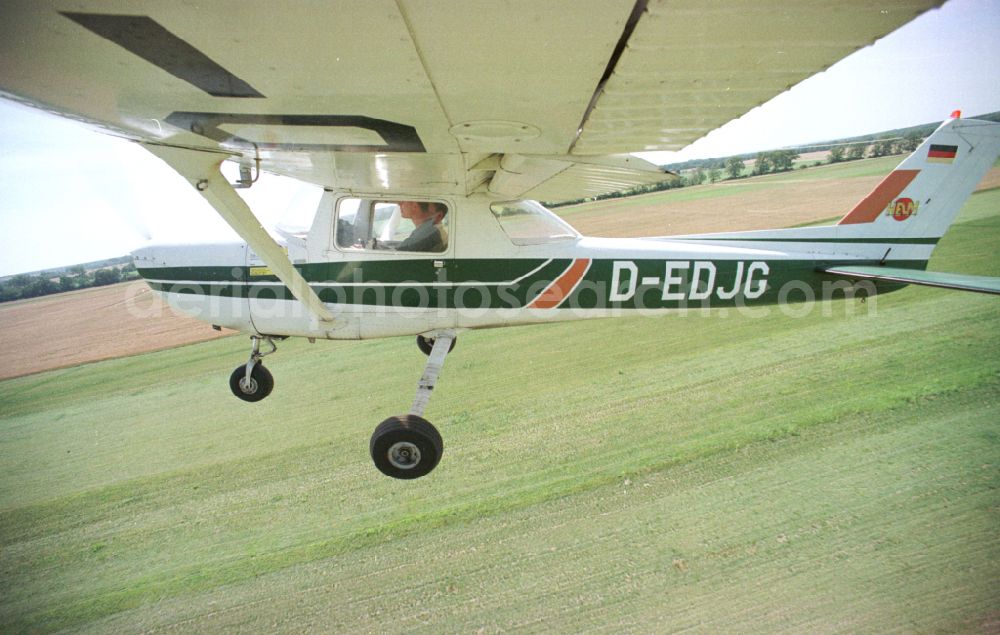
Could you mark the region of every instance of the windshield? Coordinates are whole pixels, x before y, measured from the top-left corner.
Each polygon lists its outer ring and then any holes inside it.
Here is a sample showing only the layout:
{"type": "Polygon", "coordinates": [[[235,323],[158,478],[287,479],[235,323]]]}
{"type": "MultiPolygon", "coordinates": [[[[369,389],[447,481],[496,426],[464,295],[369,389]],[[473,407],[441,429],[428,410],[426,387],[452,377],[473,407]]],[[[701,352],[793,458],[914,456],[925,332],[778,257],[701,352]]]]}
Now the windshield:
{"type": "Polygon", "coordinates": [[[536,201],[529,200],[511,202],[495,203],[489,207],[499,222],[503,230],[515,245],[532,245],[578,239],[581,235],[567,223],[536,201]]]}

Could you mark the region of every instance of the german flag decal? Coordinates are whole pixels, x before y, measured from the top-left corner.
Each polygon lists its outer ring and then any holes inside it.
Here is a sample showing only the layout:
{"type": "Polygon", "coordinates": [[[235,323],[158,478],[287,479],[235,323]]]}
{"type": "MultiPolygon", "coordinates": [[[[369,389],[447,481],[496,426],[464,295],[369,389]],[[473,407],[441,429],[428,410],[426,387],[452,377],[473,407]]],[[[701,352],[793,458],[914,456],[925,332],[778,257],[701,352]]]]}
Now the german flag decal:
{"type": "Polygon", "coordinates": [[[939,163],[952,163],[956,156],[958,148],[957,146],[932,144],[928,152],[927,159],[928,162],[939,163]]]}

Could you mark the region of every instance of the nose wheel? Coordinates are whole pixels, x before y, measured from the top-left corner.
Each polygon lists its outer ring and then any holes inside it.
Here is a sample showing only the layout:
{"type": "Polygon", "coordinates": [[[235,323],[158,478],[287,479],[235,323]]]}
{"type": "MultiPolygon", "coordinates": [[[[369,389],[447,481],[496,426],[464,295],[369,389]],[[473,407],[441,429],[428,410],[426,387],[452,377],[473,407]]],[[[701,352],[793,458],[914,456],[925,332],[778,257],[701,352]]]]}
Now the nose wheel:
{"type": "Polygon", "coordinates": [[[245,401],[252,402],[260,401],[268,396],[272,391],[274,384],[273,376],[261,363],[261,358],[274,352],[278,349],[270,337],[262,337],[252,336],[252,352],[247,363],[236,368],[230,376],[230,388],[235,396],[245,401]],[[260,349],[260,342],[262,338],[272,349],[262,353],[260,349]]]}
{"type": "Polygon", "coordinates": [[[248,378],[245,365],[238,366],[230,376],[230,388],[234,395],[245,401],[254,402],[262,400],[271,393],[274,383],[273,376],[263,365],[258,363],[252,369],[248,378]]]}
{"type": "Polygon", "coordinates": [[[410,412],[406,415],[391,417],[382,422],[375,430],[370,440],[370,453],[375,466],[385,475],[399,479],[415,479],[430,473],[439,462],[443,452],[443,441],[437,429],[422,416],[435,386],[446,356],[454,346],[456,337],[454,331],[435,332],[432,337],[418,336],[418,344],[428,357],[410,412]]]}

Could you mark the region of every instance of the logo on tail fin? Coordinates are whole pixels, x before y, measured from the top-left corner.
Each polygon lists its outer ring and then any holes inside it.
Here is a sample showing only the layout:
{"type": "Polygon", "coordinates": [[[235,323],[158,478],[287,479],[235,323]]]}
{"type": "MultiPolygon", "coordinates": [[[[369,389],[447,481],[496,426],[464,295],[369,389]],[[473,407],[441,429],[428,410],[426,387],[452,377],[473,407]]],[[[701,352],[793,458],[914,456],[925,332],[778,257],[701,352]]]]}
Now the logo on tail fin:
{"type": "Polygon", "coordinates": [[[897,221],[904,221],[917,213],[919,203],[910,198],[898,198],[887,206],[886,210],[886,214],[890,216],[897,221]]]}

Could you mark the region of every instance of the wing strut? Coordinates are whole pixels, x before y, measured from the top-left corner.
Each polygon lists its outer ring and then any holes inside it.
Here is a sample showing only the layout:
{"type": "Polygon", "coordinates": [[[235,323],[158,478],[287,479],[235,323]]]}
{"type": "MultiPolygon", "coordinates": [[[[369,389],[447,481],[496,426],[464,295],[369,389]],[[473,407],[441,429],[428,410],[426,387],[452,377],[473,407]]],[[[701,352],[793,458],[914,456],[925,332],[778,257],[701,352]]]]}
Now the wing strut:
{"type": "Polygon", "coordinates": [[[162,160],[187,180],[212,206],[287,287],[296,298],[321,322],[332,322],[336,319],[292,264],[283,250],[260,224],[247,204],[236,192],[220,170],[221,164],[229,156],[215,152],[190,149],[143,142],[143,147],[162,160]]]}

